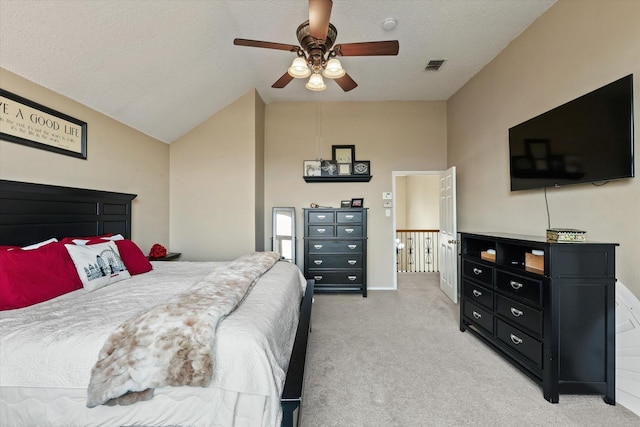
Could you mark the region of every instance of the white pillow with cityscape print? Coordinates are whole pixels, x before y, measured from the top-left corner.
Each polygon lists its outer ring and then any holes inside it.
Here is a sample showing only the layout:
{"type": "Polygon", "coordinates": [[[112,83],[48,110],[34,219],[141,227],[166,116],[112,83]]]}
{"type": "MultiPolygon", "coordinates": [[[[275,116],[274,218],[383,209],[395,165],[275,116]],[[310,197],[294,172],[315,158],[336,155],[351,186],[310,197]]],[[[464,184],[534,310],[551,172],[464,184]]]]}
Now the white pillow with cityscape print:
{"type": "Polygon", "coordinates": [[[121,258],[116,243],[108,242],[91,245],[78,245],[66,244],[65,246],[73,261],[84,288],[88,291],[92,291],[111,284],[131,277],[124,263],[121,258]]]}

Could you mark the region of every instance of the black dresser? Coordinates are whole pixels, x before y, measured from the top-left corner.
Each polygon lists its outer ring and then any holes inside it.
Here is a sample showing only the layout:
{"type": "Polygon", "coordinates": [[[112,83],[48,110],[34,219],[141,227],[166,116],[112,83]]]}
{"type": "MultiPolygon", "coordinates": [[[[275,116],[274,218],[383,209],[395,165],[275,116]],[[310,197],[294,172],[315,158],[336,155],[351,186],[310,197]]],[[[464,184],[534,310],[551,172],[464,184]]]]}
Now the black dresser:
{"type": "Polygon", "coordinates": [[[315,292],[351,292],[362,293],[363,297],[367,296],[366,268],[367,258],[367,208],[315,208],[313,209],[304,209],[304,273],[306,278],[315,280],[315,292]]]}
{"type": "Polygon", "coordinates": [[[557,404],[560,394],[598,394],[604,396],[605,402],[615,405],[615,248],[618,244],[604,243],[557,243],[541,238],[495,233],[488,234],[460,233],[461,271],[460,329],[475,334],[506,359],[541,385],[545,399],[557,404]]]}

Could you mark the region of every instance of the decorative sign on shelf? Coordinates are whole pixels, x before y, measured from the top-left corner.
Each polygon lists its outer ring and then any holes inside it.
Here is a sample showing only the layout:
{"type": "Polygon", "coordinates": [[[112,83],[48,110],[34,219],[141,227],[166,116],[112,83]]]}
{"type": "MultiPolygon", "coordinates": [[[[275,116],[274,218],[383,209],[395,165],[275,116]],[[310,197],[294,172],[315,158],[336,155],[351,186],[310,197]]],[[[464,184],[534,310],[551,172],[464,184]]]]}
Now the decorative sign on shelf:
{"type": "Polygon", "coordinates": [[[0,88],[0,139],[75,157],[83,159],[87,159],[87,124],[79,120],[4,90],[0,88]]]}

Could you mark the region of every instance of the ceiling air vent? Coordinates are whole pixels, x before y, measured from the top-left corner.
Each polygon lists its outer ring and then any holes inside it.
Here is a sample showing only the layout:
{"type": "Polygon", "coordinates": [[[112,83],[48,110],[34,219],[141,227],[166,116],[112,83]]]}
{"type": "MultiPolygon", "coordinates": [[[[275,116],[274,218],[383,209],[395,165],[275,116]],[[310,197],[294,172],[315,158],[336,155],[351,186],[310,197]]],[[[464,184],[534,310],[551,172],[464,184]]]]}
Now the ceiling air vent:
{"type": "Polygon", "coordinates": [[[438,59],[436,60],[429,60],[427,65],[425,68],[426,71],[438,71],[442,66],[446,60],[444,59],[438,59]]]}

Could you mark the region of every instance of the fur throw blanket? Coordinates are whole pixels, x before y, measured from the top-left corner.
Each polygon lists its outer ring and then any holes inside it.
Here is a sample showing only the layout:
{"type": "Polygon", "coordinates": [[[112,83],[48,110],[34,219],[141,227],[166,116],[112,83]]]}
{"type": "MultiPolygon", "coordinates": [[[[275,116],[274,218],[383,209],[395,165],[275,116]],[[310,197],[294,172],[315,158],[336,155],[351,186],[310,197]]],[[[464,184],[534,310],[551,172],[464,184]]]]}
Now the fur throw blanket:
{"type": "Polygon", "coordinates": [[[240,303],[254,283],[280,259],[280,255],[273,252],[258,252],[237,258],[232,262],[216,268],[202,280],[165,303],[156,306],[136,317],[128,320],[117,328],[106,341],[92,370],[86,406],[90,408],[100,405],[124,405],[152,398],[154,388],[165,386],[207,386],[211,383],[214,370],[214,338],[218,323],[240,303]]]}

